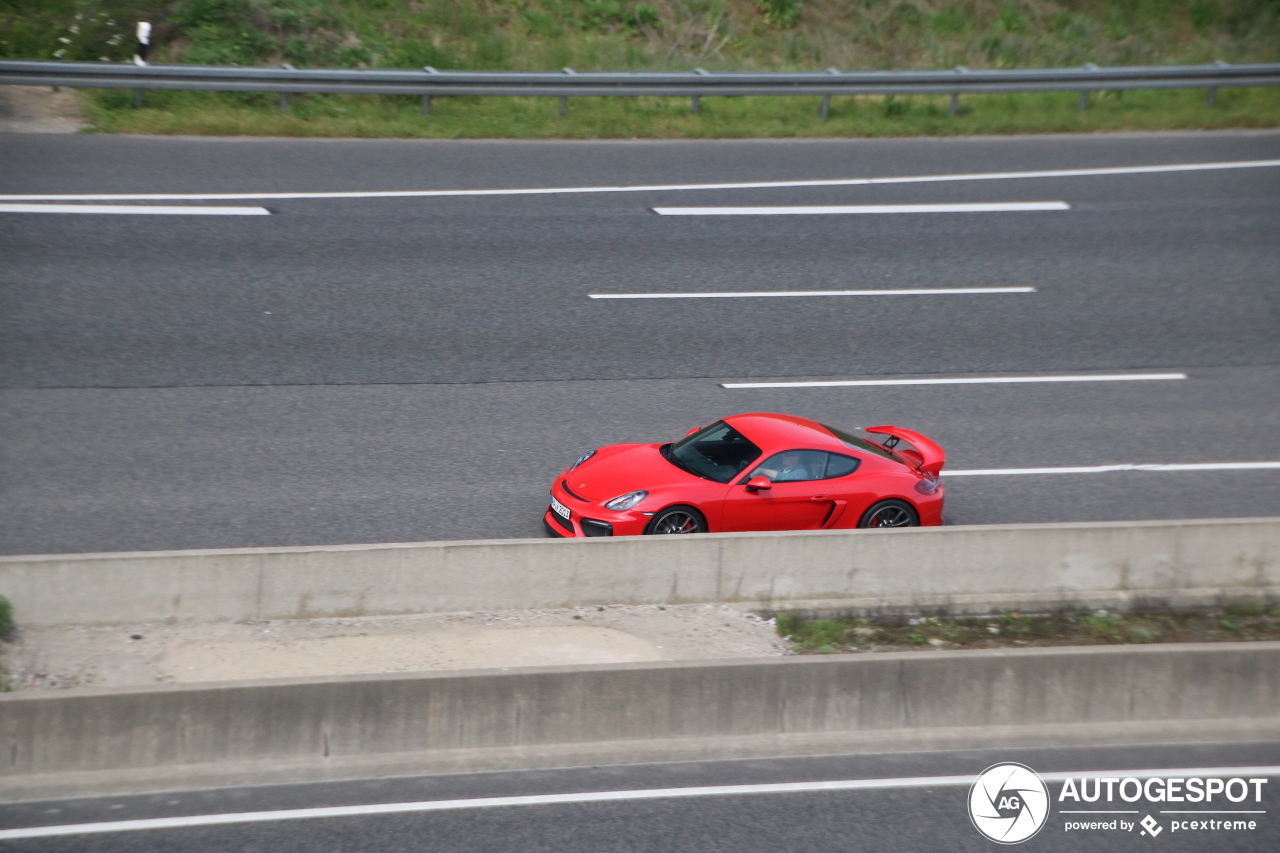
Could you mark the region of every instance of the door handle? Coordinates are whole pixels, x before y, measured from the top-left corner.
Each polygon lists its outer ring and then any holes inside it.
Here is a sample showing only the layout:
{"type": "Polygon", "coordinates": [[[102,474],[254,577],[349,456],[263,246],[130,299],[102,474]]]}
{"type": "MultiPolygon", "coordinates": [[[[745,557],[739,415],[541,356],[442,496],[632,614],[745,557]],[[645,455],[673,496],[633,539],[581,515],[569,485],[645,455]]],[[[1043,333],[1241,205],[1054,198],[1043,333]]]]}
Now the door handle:
{"type": "Polygon", "coordinates": [[[811,501],[824,501],[829,499],[829,496],[825,495],[816,495],[811,497],[811,501]]]}

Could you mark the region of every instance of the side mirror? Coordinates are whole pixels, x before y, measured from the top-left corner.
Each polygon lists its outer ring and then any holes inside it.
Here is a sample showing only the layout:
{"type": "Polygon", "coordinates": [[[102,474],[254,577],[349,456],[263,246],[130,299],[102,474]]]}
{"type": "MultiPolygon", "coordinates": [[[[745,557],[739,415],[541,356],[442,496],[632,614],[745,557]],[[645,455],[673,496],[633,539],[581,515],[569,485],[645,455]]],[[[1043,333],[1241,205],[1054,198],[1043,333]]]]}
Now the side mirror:
{"type": "Polygon", "coordinates": [[[770,490],[772,486],[772,482],[765,476],[757,476],[750,479],[745,485],[746,490],[752,492],[770,490]]]}
{"type": "Polygon", "coordinates": [[[702,428],[696,427],[689,430],[685,433],[685,437],[691,435],[699,431],[702,428]]]}

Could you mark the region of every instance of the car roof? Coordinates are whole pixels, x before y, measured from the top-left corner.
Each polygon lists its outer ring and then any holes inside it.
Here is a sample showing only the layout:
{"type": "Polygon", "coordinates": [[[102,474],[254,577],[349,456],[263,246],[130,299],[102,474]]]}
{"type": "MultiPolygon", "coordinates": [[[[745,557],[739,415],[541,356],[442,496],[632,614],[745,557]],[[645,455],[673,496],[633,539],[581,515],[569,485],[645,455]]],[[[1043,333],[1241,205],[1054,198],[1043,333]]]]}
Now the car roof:
{"type": "Polygon", "coordinates": [[[737,430],[767,453],[790,449],[820,449],[848,453],[849,447],[816,421],[798,416],[774,413],[746,413],[723,418],[723,420],[737,430]]]}

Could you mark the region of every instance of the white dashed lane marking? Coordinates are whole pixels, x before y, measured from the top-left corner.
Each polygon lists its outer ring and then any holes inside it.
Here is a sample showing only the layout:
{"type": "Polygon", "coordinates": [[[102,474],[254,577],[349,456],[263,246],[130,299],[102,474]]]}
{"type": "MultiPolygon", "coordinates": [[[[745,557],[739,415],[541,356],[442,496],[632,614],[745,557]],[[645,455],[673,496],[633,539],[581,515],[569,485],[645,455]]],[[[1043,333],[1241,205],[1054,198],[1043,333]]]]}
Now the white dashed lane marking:
{"type": "Polygon", "coordinates": [[[988,203],[855,205],[752,207],[653,207],[654,212],[664,216],[739,216],[879,214],[966,213],[1063,211],[1072,209],[1068,203],[1061,201],[1043,201],[1039,202],[1010,202],[988,203]]]}
{"type": "Polygon", "coordinates": [[[1167,464],[1121,464],[1094,466],[994,469],[978,469],[942,470],[942,475],[947,477],[970,476],[1042,475],[1055,474],[1089,474],[1133,471],[1148,472],[1173,472],[1280,469],[1280,461],[1197,463],[1167,464]]]}
{"type": "Polygon", "coordinates": [[[721,387],[728,389],[762,389],[891,386],[995,384],[1136,381],[1183,380],[1188,378],[1186,373],[1104,374],[1041,376],[967,377],[949,377],[910,379],[804,381],[794,382],[769,382],[721,383],[721,387]]]}
{"type": "Polygon", "coordinates": [[[985,288],[909,289],[777,291],[648,293],[612,294],[587,294],[592,299],[678,299],[723,298],[798,297],[950,295],[966,295],[1032,293],[1037,292],[1035,287],[992,287],[985,288]]]}
{"type": "Polygon", "coordinates": [[[262,207],[200,206],[122,205],[0,203],[0,213],[57,214],[190,215],[249,216],[262,216],[271,215],[270,211],[262,207]]]}

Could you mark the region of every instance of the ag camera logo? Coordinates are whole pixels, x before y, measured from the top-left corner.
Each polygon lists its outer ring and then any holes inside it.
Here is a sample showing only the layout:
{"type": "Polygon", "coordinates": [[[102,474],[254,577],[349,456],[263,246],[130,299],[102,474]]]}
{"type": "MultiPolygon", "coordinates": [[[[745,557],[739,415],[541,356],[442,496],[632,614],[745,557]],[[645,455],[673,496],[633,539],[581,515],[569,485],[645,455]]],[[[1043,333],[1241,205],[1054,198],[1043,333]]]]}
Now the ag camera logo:
{"type": "Polygon", "coordinates": [[[1028,840],[1039,832],[1048,819],[1050,799],[1047,787],[1041,777],[1028,767],[1017,763],[1001,763],[989,767],[978,776],[971,788],[968,803],[969,816],[976,829],[990,840],[1003,844],[1015,844],[1028,840]]]}

